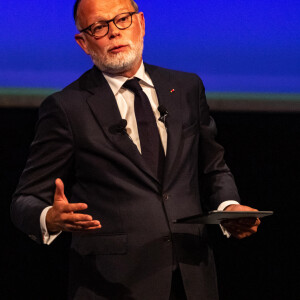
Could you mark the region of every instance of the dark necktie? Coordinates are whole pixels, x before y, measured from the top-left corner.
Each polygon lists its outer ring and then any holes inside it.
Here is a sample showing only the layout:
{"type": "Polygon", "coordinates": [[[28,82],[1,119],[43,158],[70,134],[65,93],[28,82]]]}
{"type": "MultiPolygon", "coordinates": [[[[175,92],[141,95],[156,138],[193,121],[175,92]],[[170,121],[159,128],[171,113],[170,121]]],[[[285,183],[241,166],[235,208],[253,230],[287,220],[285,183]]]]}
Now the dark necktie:
{"type": "Polygon", "coordinates": [[[123,86],[127,89],[131,91],[135,94],[134,106],[136,119],[138,127],[139,139],[140,140],[142,157],[158,177],[161,181],[163,175],[164,157],[164,153],[156,121],[151,105],[147,96],[142,89],[139,83],[137,78],[135,78],[125,82],[123,86]]]}

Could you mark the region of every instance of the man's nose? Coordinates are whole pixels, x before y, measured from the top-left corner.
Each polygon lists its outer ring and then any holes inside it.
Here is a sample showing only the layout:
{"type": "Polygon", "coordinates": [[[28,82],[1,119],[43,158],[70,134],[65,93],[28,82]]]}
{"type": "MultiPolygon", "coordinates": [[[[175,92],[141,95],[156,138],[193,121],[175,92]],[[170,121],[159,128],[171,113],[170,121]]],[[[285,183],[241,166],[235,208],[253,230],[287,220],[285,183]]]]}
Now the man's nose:
{"type": "Polygon", "coordinates": [[[113,23],[115,22],[111,22],[109,25],[109,34],[108,32],[109,38],[113,38],[120,35],[120,29],[113,23]]]}

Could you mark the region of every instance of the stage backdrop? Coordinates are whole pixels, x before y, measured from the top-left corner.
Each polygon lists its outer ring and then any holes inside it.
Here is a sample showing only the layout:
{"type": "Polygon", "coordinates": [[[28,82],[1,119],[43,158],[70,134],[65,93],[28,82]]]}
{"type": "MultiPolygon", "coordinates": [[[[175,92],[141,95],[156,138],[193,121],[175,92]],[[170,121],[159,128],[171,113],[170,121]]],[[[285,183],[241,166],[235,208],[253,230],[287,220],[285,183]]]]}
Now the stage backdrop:
{"type": "MultiPolygon", "coordinates": [[[[300,0],[253,0],[249,1],[223,0],[202,1],[198,0],[165,0],[139,0],[138,4],[145,15],[146,23],[145,52],[144,58],[146,62],[170,68],[198,73],[204,81],[207,91],[225,93],[233,92],[246,93],[264,93],[296,95],[300,101],[300,0]]],[[[74,41],[76,31],[72,17],[73,0],[64,1],[58,0],[20,1],[0,1],[0,87],[5,89],[20,87],[60,89],[75,79],[92,65],[89,59],[74,41]]]]}

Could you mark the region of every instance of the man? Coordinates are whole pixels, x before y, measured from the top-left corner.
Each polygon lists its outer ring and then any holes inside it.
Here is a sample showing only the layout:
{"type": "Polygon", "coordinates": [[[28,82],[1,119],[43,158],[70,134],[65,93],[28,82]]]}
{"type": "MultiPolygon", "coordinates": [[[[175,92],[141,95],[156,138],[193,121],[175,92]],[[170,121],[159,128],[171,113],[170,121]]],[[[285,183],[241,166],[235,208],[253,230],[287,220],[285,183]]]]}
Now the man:
{"type": "MultiPolygon", "coordinates": [[[[201,213],[204,209],[253,210],[249,207],[238,205],[239,198],[233,178],[223,159],[223,148],[215,142],[215,123],[210,117],[201,80],[196,75],[168,70],[146,64],[142,62],[143,41],[145,30],[144,16],[133,0],[82,0],[76,2],[74,10],[75,21],[79,32],[75,37],[78,44],[92,59],[95,66],[76,81],[62,91],[51,96],[41,105],[36,134],[28,161],[12,203],[12,218],[16,225],[36,241],[49,244],[63,231],[72,231],[72,240],[70,258],[70,299],[197,299],[214,300],[218,298],[213,255],[208,243],[204,225],[194,224],[174,224],[172,220],[201,213]]],[[[259,220],[249,220],[229,221],[225,228],[235,237],[242,238],[256,232],[259,220]]]]}

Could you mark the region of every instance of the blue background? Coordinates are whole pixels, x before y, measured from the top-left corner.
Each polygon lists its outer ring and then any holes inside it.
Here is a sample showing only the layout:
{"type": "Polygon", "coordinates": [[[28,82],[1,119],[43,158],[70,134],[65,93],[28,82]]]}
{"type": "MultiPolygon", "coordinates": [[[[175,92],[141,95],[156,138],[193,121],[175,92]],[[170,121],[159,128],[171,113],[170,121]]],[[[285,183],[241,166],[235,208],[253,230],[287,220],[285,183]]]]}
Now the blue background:
{"type": "MultiPolygon", "coordinates": [[[[203,80],[208,91],[217,92],[247,92],[300,93],[300,1],[267,0],[235,1],[214,0],[210,1],[191,0],[187,1],[175,0],[171,1],[141,0],[138,3],[146,18],[146,30],[144,60],[150,63],[174,69],[198,73],[203,80]]],[[[0,1],[0,87],[61,88],[74,80],[93,65],[90,60],[74,41],[76,30],[72,17],[73,1],[69,0],[37,1],[0,1]]]]}

